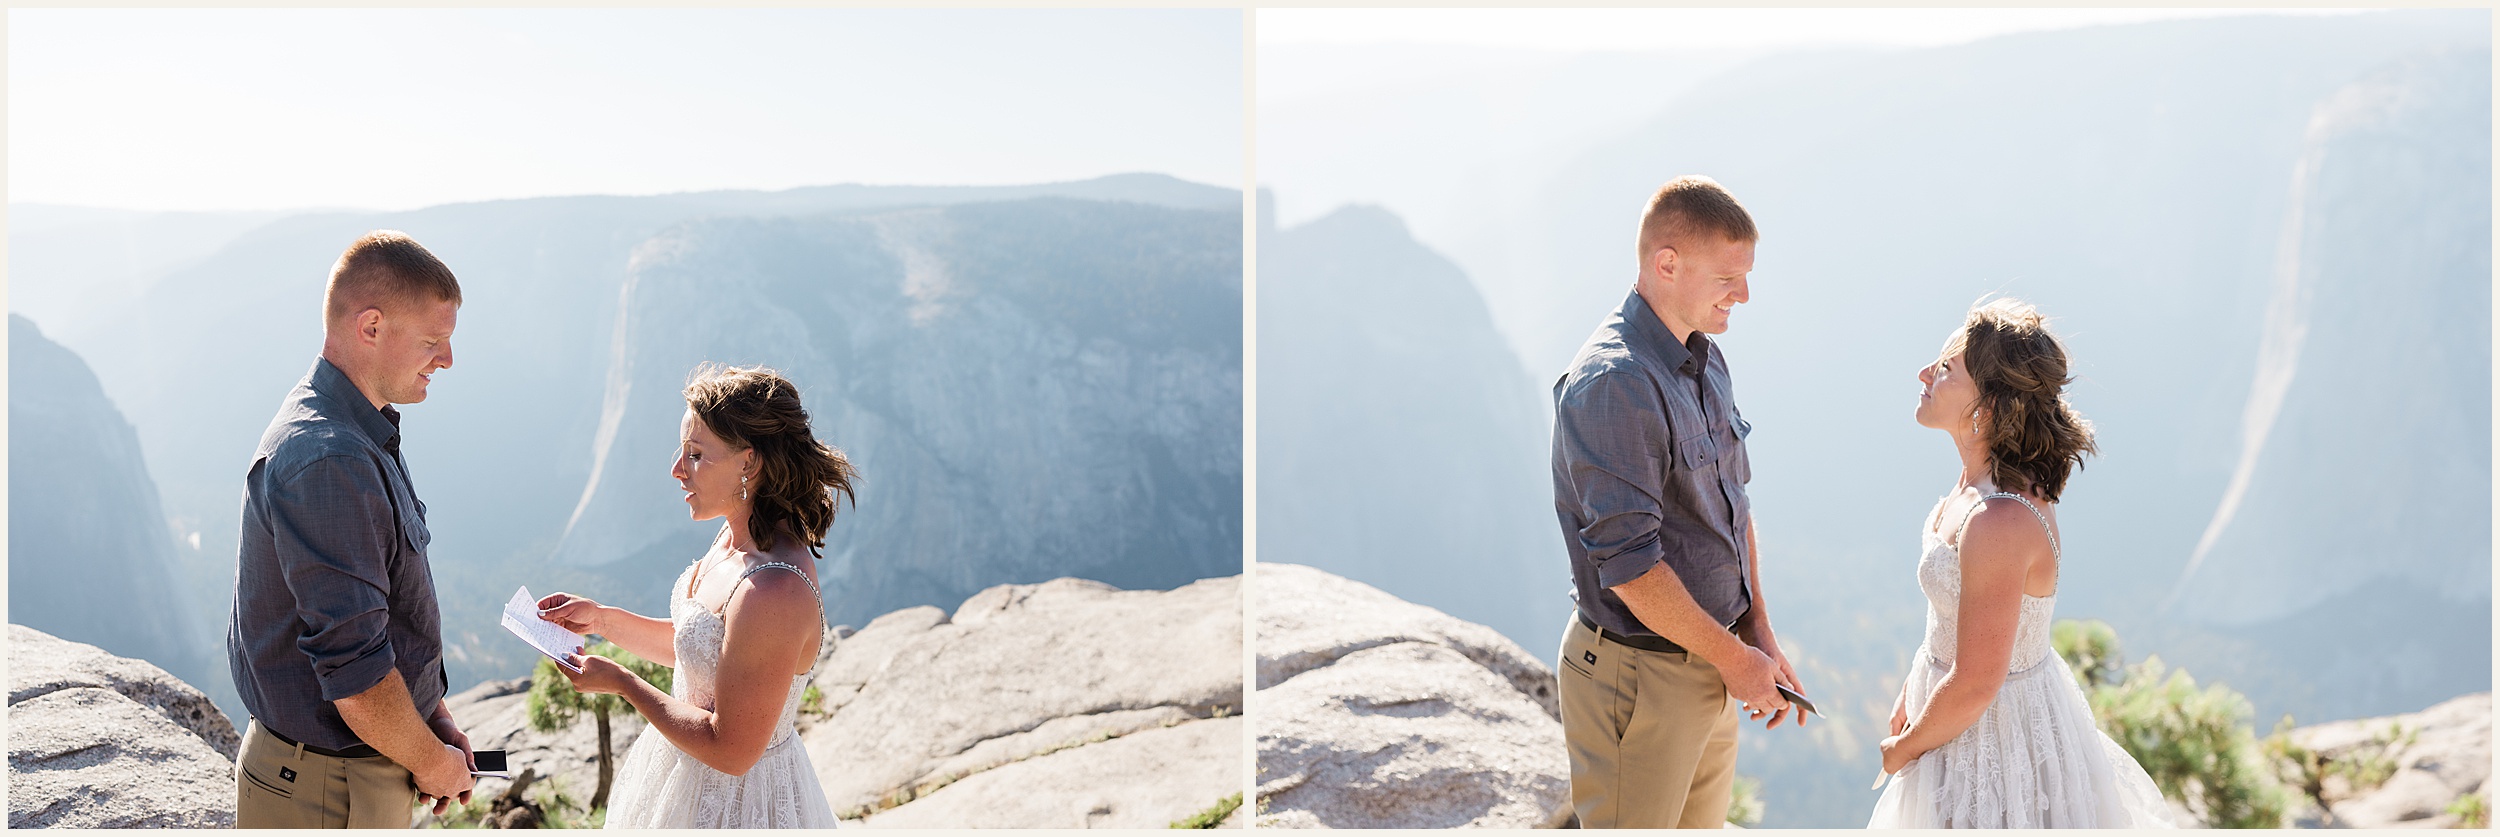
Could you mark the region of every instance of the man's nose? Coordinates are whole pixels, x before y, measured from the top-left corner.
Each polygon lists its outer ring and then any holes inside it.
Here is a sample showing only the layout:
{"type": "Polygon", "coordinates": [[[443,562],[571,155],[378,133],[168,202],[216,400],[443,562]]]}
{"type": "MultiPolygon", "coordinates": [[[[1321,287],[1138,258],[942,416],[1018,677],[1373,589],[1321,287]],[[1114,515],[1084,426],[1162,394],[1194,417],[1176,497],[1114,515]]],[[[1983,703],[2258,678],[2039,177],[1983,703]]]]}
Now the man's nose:
{"type": "Polygon", "coordinates": [[[1735,282],[1731,299],[1738,303],[1744,303],[1749,301],[1749,279],[1741,275],[1735,282]]]}
{"type": "Polygon", "coordinates": [[[437,363],[437,368],[448,368],[452,366],[454,358],[451,343],[447,338],[442,344],[437,363]]]}

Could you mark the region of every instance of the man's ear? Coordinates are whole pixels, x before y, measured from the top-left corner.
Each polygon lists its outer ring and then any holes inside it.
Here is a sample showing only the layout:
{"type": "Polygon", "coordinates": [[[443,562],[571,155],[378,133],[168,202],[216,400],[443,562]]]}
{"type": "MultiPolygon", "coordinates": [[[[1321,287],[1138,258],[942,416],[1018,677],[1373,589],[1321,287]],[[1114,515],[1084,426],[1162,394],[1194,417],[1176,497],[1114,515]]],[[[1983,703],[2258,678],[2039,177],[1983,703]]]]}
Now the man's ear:
{"type": "Polygon", "coordinates": [[[1652,253],[1648,269],[1661,280],[1672,280],[1679,265],[1678,253],[1673,246],[1661,246],[1652,253]]]}
{"type": "Polygon", "coordinates": [[[369,344],[378,343],[380,330],[384,317],[384,313],[379,306],[365,308],[354,317],[355,333],[361,341],[369,344]]]}

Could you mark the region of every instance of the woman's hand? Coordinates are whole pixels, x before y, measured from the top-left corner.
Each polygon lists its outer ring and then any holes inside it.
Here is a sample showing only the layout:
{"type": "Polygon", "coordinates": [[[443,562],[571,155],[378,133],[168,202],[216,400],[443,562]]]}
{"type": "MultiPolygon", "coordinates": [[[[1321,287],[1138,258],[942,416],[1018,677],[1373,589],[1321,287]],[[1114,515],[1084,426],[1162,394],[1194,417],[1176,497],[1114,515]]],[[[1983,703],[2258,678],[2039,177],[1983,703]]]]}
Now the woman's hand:
{"type": "Polygon", "coordinates": [[[583,655],[577,654],[570,657],[570,662],[581,667],[583,671],[576,673],[559,665],[558,670],[563,673],[577,691],[586,694],[622,694],[629,682],[638,679],[635,675],[610,659],[599,655],[583,655]]]}
{"type": "Polygon", "coordinates": [[[1897,773],[1924,753],[1922,752],[1910,752],[1904,744],[1905,734],[1895,734],[1882,740],[1879,745],[1884,773],[1890,774],[1897,773]]]}
{"type": "Polygon", "coordinates": [[[605,634],[604,625],[607,609],[590,599],[559,591],[539,599],[536,603],[540,617],[579,635],[605,634]]]}
{"type": "Polygon", "coordinates": [[[1906,729],[1908,725],[1906,702],[1906,684],[1903,692],[1897,696],[1896,703],[1890,719],[1889,734],[1893,736],[1901,735],[1906,729]]]}

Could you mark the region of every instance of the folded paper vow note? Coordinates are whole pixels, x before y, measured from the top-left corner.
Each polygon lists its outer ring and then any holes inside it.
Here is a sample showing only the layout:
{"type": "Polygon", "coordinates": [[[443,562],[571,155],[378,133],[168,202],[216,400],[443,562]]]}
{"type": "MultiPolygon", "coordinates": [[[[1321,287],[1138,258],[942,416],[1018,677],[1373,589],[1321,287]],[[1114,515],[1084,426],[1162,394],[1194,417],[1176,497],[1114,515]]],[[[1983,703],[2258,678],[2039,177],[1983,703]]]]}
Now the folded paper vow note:
{"type": "Polygon", "coordinates": [[[507,603],[502,615],[501,624],[508,630],[568,670],[579,673],[582,669],[565,659],[570,655],[579,654],[582,650],[581,637],[539,616],[535,599],[524,585],[507,603]]]}

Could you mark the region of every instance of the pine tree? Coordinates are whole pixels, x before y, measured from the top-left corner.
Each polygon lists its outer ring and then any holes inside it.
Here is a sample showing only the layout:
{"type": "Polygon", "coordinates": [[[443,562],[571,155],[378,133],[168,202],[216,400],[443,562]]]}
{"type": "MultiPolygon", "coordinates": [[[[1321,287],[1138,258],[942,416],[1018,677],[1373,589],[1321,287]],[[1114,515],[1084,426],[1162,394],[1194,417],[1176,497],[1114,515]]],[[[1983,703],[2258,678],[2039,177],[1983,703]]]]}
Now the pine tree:
{"type": "MultiPolygon", "coordinates": [[[[611,741],[611,715],[635,715],[634,707],[619,696],[607,694],[584,694],[576,691],[554,661],[542,658],[534,671],[527,706],[530,724],[534,730],[549,732],[564,728],[585,713],[595,718],[598,732],[598,778],[596,791],[588,805],[594,812],[606,806],[614,774],[614,759],[611,741]]],[[[603,639],[585,649],[585,653],[609,658],[665,693],[672,687],[672,669],[639,657],[603,639]]]]}

